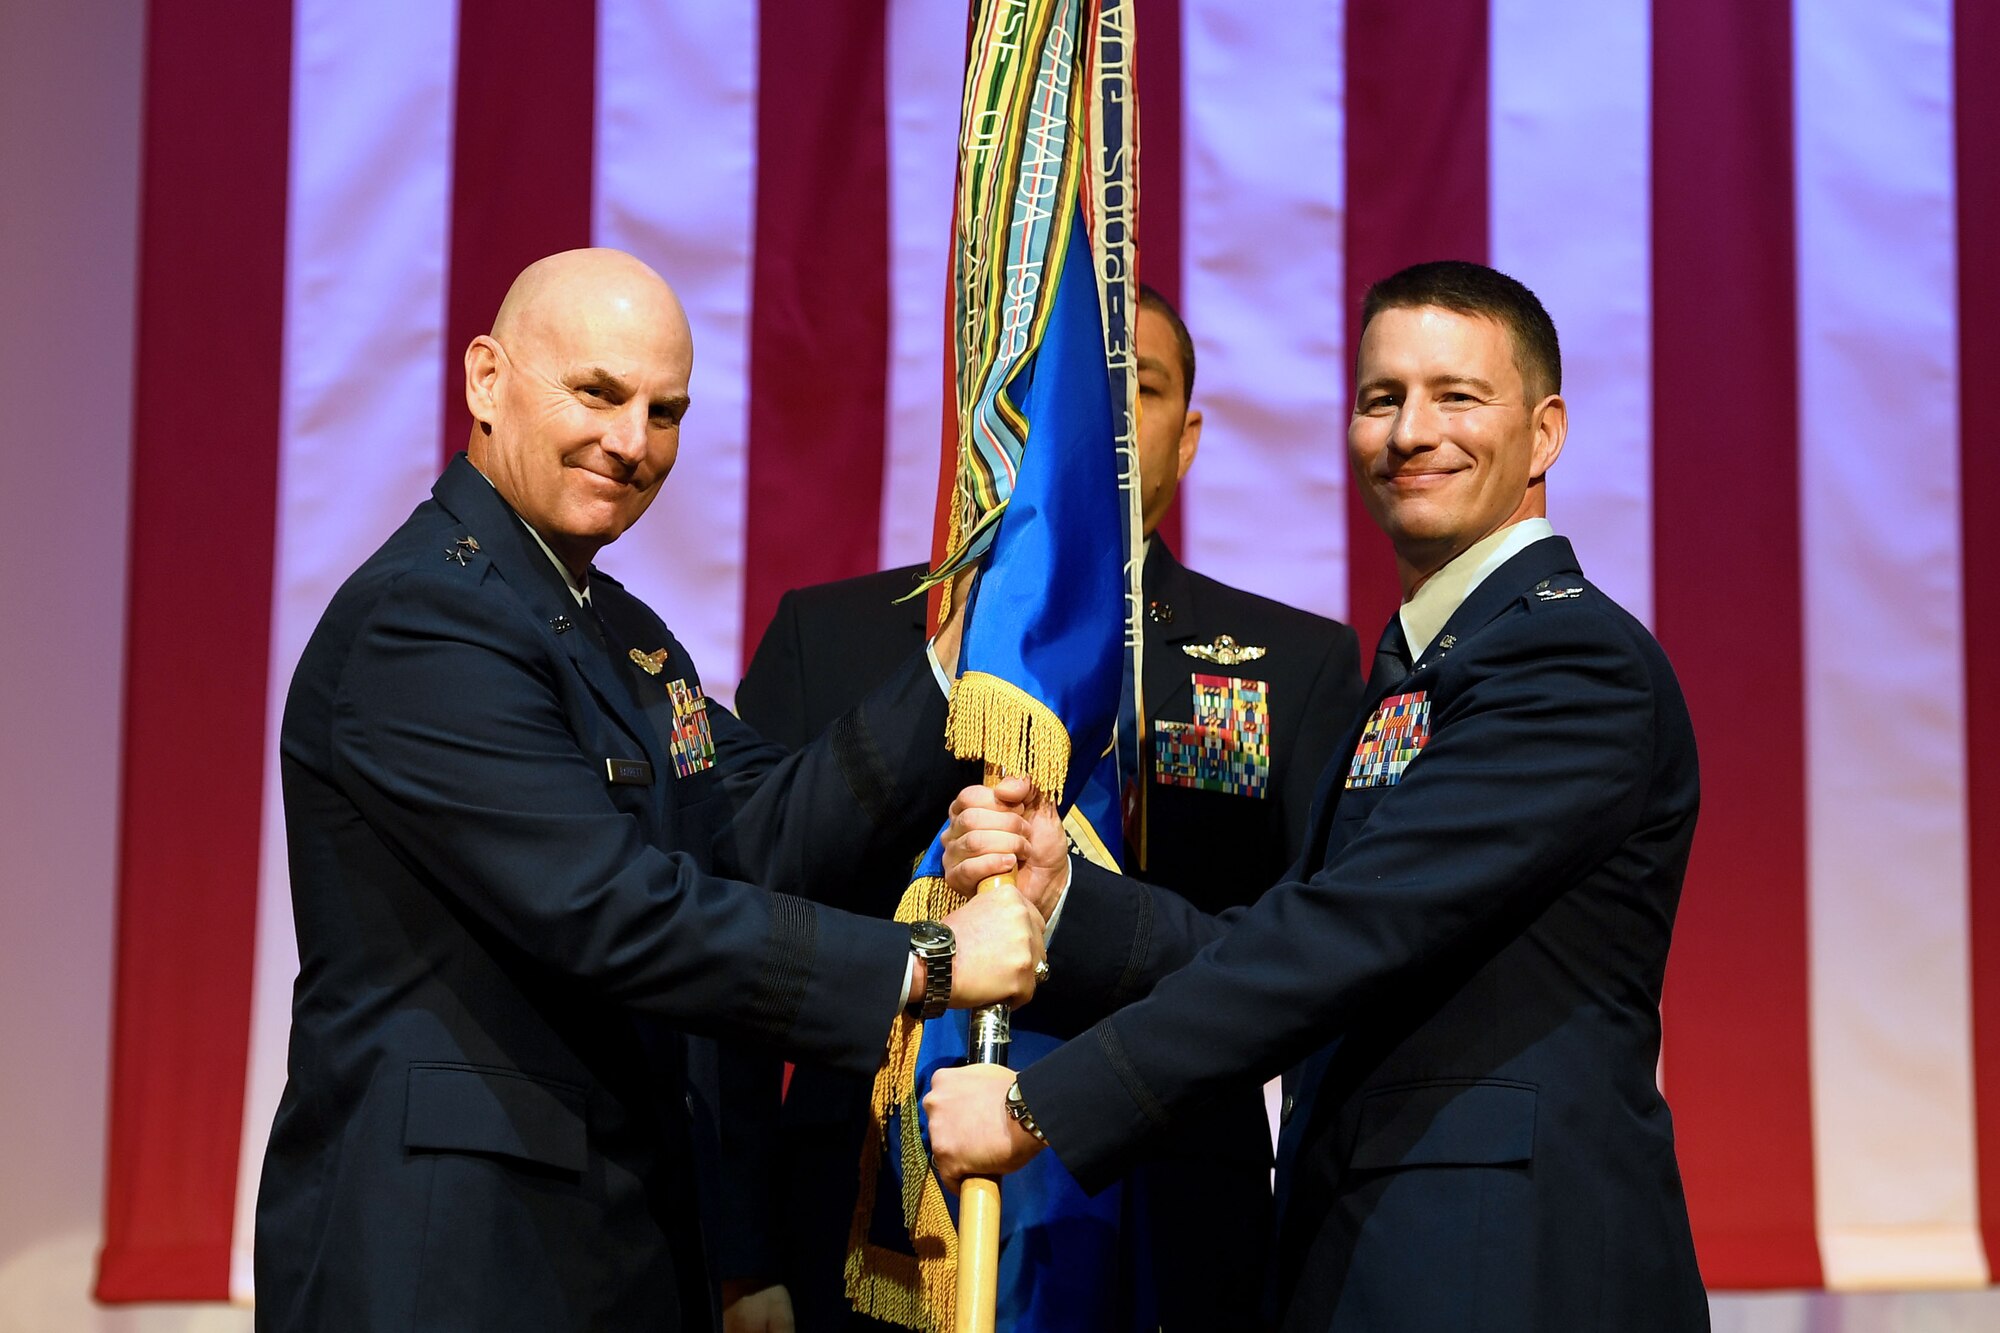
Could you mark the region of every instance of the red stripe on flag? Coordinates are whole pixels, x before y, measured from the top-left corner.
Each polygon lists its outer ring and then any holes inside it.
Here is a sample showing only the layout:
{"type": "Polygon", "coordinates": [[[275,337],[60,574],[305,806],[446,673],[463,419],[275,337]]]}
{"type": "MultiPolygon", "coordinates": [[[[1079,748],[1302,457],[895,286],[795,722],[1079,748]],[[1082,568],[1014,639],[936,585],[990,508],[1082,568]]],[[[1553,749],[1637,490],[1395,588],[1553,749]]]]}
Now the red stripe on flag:
{"type": "Polygon", "coordinates": [[[743,653],[746,664],[786,589],[873,571],[878,566],[887,404],[889,307],[887,210],[886,6],[858,9],[816,0],[767,0],[760,6],[755,254],[752,290],[743,653]]]}
{"type": "Polygon", "coordinates": [[[227,1298],[248,1046],[259,863],[280,401],[291,28],[290,7],[239,0],[155,0],[149,11],[134,418],[135,428],[115,1003],[104,1239],[95,1292],[100,1301],[227,1298]]]}
{"type": "Polygon", "coordinates": [[[2000,6],[1961,3],[1954,6],[1954,97],[1955,105],[1961,475],[1968,813],[1973,1029],[1980,1205],[1989,1272],[2000,1276],[2000,817],[2000,657],[2000,587],[1973,569],[1970,553],[1982,545],[1976,535],[2000,508],[2000,458],[1973,423],[1981,420],[1993,366],[2000,363],[2000,144],[1993,131],[2000,123],[2000,85],[1989,76],[2000,60],[2000,6]]]}
{"type": "MultiPolygon", "coordinates": [[[[1346,183],[1345,292],[1348,304],[1345,379],[1351,384],[1362,299],[1369,284],[1413,263],[1445,259],[1488,260],[1488,17],[1486,0],[1409,0],[1403,3],[1348,6],[1346,38],[1346,183]],[[1413,96],[1413,76],[1424,89],[1413,96]]],[[[1393,554],[1362,506],[1356,487],[1347,487],[1349,619],[1367,644],[1386,623],[1401,601],[1393,554]]]]}
{"type": "MultiPolygon", "coordinates": [[[[1184,267],[1182,90],[1183,86],[1182,22],[1180,0],[1137,0],[1133,7],[1135,84],[1140,110],[1140,207],[1137,234],[1138,276],[1181,310],[1184,267]]],[[[1173,549],[1181,550],[1182,521],[1177,497],[1162,515],[1155,532],[1173,549]]]]}
{"type": "Polygon", "coordinates": [[[1680,1156],[1704,1274],[1713,1287],[1819,1286],[1809,1087],[1802,647],[1794,237],[1791,32],[1787,0],[1687,0],[1653,9],[1654,483],[1657,629],[1682,679],[1700,745],[1705,796],[1666,986],[1666,1082],[1679,1124],[1680,1156]]]}
{"type": "Polygon", "coordinates": [[[594,162],[596,21],[594,0],[556,6],[531,0],[461,0],[459,15],[448,287],[446,299],[441,457],[445,461],[464,447],[472,424],[464,403],[463,353],[472,338],[486,331],[513,278],[528,264],[549,254],[590,244],[594,162]]]}

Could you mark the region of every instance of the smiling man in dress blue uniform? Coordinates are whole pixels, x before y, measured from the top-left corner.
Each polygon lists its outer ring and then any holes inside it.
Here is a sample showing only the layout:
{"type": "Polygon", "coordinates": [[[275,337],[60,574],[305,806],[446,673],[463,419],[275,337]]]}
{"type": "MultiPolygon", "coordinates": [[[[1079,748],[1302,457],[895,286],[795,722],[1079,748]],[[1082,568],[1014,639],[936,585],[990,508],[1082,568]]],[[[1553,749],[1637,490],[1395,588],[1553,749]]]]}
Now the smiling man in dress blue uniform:
{"type": "MultiPolygon", "coordinates": [[[[823,741],[791,755],[704,698],[693,663],[654,613],[591,565],[596,553],[640,519],[674,464],[689,396],[693,338],[669,286],[629,254],[584,249],[531,265],[464,360],[472,440],[412,516],[336,593],[298,663],[282,723],[282,777],[299,953],[286,1087],[270,1138],[257,1206],[257,1327],[292,1330],[708,1330],[716,1319],[698,1222],[683,1032],[741,1036],[863,1072],[879,1063],[896,1008],[1027,999],[1040,952],[1041,918],[1019,895],[955,912],[956,964],[934,930],[849,915],[813,904],[856,858],[922,849],[967,768],[942,752],[944,704],[921,649],[823,741]]],[[[947,670],[957,657],[952,630],[937,645],[947,670]]]]}
{"type": "Polygon", "coordinates": [[[1073,875],[1047,996],[1126,1006],[1018,1075],[987,1066],[938,1073],[926,1104],[935,1159],[947,1180],[1014,1169],[1047,1145],[1087,1187],[1109,1180],[1149,1141],[1215,1092],[1304,1062],[1280,1148],[1281,1225],[1267,1320],[1286,1330],[1688,1330],[1708,1327],[1666,1108],[1656,1085],[1661,980],[1699,802],[1694,739],[1680,690],[1652,635],[1583,578],[1575,554],[1546,521],[1546,480],[1568,432],[1555,327],[1521,284],[1476,264],[1417,265],[1375,285],[1365,304],[1348,449],[1355,485],[1395,549],[1405,601],[1382,638],[1361,719],[1323,778],[1301,859],[1251,906],[1216,916],[1068,858],[1046,813],[1023,817],[1024,782],[967,789],[956,806],[947,865],[962,885],[1023,860],[1022,887],[1049,904],[1073,875]]]}

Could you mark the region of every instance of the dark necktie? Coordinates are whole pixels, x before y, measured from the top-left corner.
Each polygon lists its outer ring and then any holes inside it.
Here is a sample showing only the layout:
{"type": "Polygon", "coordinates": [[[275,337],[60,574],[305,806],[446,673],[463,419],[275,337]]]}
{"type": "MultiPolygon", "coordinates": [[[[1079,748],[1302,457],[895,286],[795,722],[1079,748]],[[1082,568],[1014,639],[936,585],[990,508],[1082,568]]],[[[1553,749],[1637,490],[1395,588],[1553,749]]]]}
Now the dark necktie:
{"type": "Polygon", "coordinates": [[[1379,641],[1367,686],[1368,694],[1378,697],[1385,694],[1404,679],[1413,669],[1400,619],[1400,614],[1392,616],[1379,641]]]}

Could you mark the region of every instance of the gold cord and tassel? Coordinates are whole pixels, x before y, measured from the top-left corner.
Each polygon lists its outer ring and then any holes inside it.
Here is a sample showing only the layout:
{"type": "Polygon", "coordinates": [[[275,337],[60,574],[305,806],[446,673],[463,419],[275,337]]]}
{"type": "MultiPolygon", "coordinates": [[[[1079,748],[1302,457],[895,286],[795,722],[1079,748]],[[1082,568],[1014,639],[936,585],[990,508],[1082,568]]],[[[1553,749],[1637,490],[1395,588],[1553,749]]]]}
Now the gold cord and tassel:
{"type": "MultiPolygon", "coordinates": [[[[867,1316],[924,1333],[946,1333],[954,1321],[958,1246],[956,1228],[922,1142],[916,1072],[924,1023],[906,1010],[898,1013],[889,1040],[887,1057],[876,1073],[870,1100],[870,1124],[864,1141],[845,1269],[845,1290],[853,1309],[867,1316]],[[869,1237],[891,1113],[900,1111],[901,1214],[912,1241],[914,1254],[876,1246],[869,1237]]],[[[928,877],[913,882],[904,893],[893,918],[899,922],[940,921],[963,901],[940,878],[928,877]]]]}
{"type": "MultiPolygon", "coordinates": [[[[906,1010],[898,1014],[871,1091],[869,1127],[863,1146],[845,1270],[845,1291],[853,1308],[866,1316],[924,1333],[948,1333],[955,1321],[959,1237],[922,1140],[917,1065],[924,1023],[906,1010]],[[897,1149],[901,1170],[901,1211],[915,1253],[905,1253],[875,1245],[869,1237],[891,1114],[901,1112],[897,1149]]],[[[1070,736],[1055,713],[1015,685],[986,673],[966,672],[953,684],[947,720],[947,743],[958,757],[986,759],[989,772],[1025,774],[1048,800],[1059,799],[1070,759],[1070,736]]],[[[949,915],[963,900],[939,877],[916,879],[905,891],[893,918],[898,922],[937,921],[949,915]]]]}

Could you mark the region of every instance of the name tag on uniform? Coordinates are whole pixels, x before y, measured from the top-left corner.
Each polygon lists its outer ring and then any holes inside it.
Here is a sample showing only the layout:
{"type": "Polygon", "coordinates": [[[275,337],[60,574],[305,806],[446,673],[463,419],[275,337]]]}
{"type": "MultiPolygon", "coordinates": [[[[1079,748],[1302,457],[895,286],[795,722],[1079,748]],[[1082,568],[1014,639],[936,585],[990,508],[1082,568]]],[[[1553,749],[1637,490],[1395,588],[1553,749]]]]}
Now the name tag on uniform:
{"type": "Polygon", "coordinates": [[[1410,762],[1420,753],[1428,740],[1430,704],[1425,690],[1385,697],[1369,717],[1353,757],[1344,787],[1352,789],[1397,785],[1410,762]]]}
{"type": "Polygon", "coordinates": [[[653,778],[652,766],[647,760],[607,758],[605,762],[608,781],[614,785],[631,785],[640,786],[651,785],[653,778]]]}
{"type": "Polygon", "coordinates": [[[698,686],[691,686],[682,678],[667,683],[667,689],[673,710],[673,730],[669,740],[669,750],[678,777],[685,778],[714,767],[714,747],[706,709],[707,701],[698,686]]]}
{"type": "Polygon", "coordinates": [[[1194,719],[1191,723],[1155,720],[1151,723],[1155,781],[1164,785],[1233,794],[1261,800],[1268,792],[1271,762],[1269,705],[1270,687],[1266,681],[1198,673],[1193,675],[1194,719]]]}

